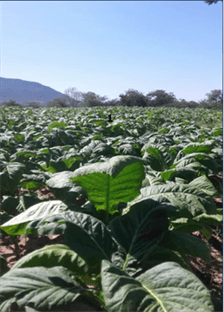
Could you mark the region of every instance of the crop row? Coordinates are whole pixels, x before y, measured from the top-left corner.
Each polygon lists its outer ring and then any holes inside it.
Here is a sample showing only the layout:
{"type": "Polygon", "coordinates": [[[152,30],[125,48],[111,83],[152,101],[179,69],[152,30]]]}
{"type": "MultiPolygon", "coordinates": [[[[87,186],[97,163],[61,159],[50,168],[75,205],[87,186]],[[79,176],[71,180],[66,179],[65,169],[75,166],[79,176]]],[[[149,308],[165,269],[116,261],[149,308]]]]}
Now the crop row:
{"type": "Polygon", "coordinates": [[[8,235],[33,235],[63,234],[66,245],[58,244],[36,250],[23,257],[1,277],[0,308],[3,312],[13,311],[15,307],[27,312],[61,310],[70,311],[71,305],[81,298],[98,311],[210,311],[214,310],[209,291],[191,271],[188,255],[199,257],[210,263],[210,247],[201,240],[191,235],[193,231],[199,230],[208,239],[211,234],[211,225],[222,224],[222,209],[217,209],[213,201],[213,196],[222,196],[222,186],[212,178],[222,170],[222,133],[221,118],[216,111],[194,110],[194,122],[191,110],[165,110],[135,108],[81,109],[39,109],[35,110],[2,108],[0,140],[1,144],[0,152],[2,200],[1,209],[1,230],[8,235]],[[34,193],[43,186],[48,187],[57,200],[49,200],[34,193]],[[215,118],[220,121],[214,126],[196,124],[197,117],[200,121],[215,118]],[[27,189],[30,193],[26,195],[18,195],[18,189],[27,189]],[[107,121],[108,114],[114,116],[112,123],[107,121]],[[84,199],[84,204],[78,206],[77,199],[84,199]]]}

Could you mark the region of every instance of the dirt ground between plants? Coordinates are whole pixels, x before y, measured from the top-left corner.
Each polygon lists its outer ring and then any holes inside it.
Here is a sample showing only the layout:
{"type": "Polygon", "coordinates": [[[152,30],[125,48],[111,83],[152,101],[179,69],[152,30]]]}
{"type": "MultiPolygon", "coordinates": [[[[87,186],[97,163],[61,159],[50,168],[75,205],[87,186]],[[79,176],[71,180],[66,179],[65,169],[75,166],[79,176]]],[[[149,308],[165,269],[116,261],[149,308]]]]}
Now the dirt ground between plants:
{"type": "MultiPolygon", "coordinates": [[[[223,284],[222,280],[223,272],[223,257],[222,253],[223,239],[223,227],[221,225],[217,227],[213,227],[213,232],[210,239],[208,240],[198,231],[191,233],[193,235],[210,244],[211,250],[211,263],[209,264],[197,257],[189,257],[191,262],[190,264],[192,270],[196,275],[210,291],[215,307],[215,311],[223,311],[223,306],[222,302],[223,298],[223,284]]],[[[19,249],[15,250],[15,244],[11,240],[11,236],[8,235],[0,239],[0,254],[6,259],[8,270],[23,256],[37,249],[39,249],[45,246],[55,244],[65,244],[63,235],[49,235],[36,237],[30,234],[26,239],[24,234],[16,237],[19,249]]],[[[71,306],[67,311],[95,311],[91,306],[83,302],[77,302],[76,304],[71,306]]],[[[46,189],[36,191],[44,197],[48,197],[54,199],[54,195],[46,189]]],[[[222,207],[222,198],[214,198],[217,207],[222,207]]],[[[14,311],[22,311],[17,309],[14,311]]]]}

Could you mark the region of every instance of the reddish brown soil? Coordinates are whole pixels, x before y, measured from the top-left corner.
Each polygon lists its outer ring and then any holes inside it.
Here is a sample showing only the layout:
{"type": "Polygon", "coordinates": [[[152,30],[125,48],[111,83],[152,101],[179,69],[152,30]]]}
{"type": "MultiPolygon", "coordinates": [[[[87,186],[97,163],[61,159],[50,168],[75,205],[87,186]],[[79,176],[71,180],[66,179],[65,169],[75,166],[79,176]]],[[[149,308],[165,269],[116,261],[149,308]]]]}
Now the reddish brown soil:
{"type": "MultiPolygon", "coordinates": [[[[190,265],[192,270],[196,275],[204,284],[210,291],[211,294],[215,301],[218,300],[223,301],[223,257],[222,252],[223,248],[223,239],[222,226],[218,226],[218,230],[222,232],[219,235],[219,236],[214,233],[212,234],[210,239],[208,240],[198,231],[193,232],[192,235],[196,236],[196,237],[200,238],[207,243],[209,243],[211,250],[210,254],[211,256],[211,263],[209,264],[198,257],[189,257],[191,261],[190,265]]],[[[222,307],[216,310],[217,311],[221,311],[222,307]]]]}

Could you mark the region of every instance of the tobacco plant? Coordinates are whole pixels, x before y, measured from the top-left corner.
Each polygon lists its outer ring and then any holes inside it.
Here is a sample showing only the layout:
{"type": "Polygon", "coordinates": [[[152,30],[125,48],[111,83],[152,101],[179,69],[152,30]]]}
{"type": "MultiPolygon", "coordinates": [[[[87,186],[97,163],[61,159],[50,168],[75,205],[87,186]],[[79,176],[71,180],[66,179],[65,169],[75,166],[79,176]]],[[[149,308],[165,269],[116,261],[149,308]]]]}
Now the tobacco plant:
{"type": "MultiPolygon", "coordinates": [[[[105,210],[105,223],[85,212],[85,206],[78,213],[74,206],[69,207],[60,201],[51,201],[34,205],[22,213],[2,225],[1,229],[10,235],[31,234],[39,235],[54,234],[63,234],[67,245],[57,245],[44,247],[25,256],[16,263],[10,271],[2,276],[1,280],[2,288],[1,293],[2,303],[0,307],[2,311],[9,311],[15,304],[29,312],[29,306],[38,311],[66,308],[80,297],[89,302],[97,309],[101,309],[109,311],[174,311],[181,310],[212,311],[213,307],[211,301],[209,292],[196,276],[191,272],[186,255],[198,256],[209,263],[210,255],[208,246],[198,238],[174,229],[169,229],[169,218],[177,212],[178,221],[187,212],[173,204],[172,200],[168,203],[148,197],[148,192],[138,197],[145,176],[143,163],[140,158],[131,156],[116,156],[103,163],[87,165],[66,176],[74,183],[78,183],[87,193],[90,201],[98,211],[105,210]],[[121,215],[116,215],[119,202],[129,202],[121,215]],[[95,290],[88,289],[87,285],[95,285],[95,290]],[[109,215],[113,216],[109,222],[109,215]]],[[[205,215],[218,222],[218,217],[211,214],[209,203],[204,202],[204,206],[196,211],[186,208],[190,215],[205,215]]],[[[54,181],[52,177],[48,184],[67,182],[57,175],[54,181]]],[[[194,218],[194,225],[202,228],[202,224],[194,218]]],[[[204,193],[203,199],[209,201],[209,197],[204,193]]],[[[189,195],[185,190],[184,195],[189,195]]]]}
{"type": "MultiPolygon", "coordinates": [[[[74,109],[56,110],[42,108],[38,110],[1,108],[0,148],[2,216],[1,231],[13,237],[23,234],[43,235],[62,234],[66,245],[57,244],[36,250],[18,260],[14,266],[0,278],[0,310],[4,312],[16,310],[29,312],[42,311],[70,311],[80,300],[98,311],[168,311],[214,311],[209,291],[191,271],[187,255],[199,257],[210,264],[210,250],[208,244],[189,234],[199,229],[207,239],[211,237],[211,226],[222,224],[222,209],[216,209],[212,197],[221,195],[223,186],[211,183],[212,177],[222,169],[222,131],[221,118],[217,112],[217,128],[200,127],[190,120],[202,120],[202,110],[196,110],[156,109],[133,109],[119,108],[74,109]],[[48,187],[57,200],[49,200],[34,193],[43,186],[48,187]],[[109,124],[103,114],[109,114],[117,116],[109,124]],[[18,187],[29,191],[29,195],[18,195],[18,187]],[[78,198],[86,201],[81,205],[76,204],[78,198]]],[[[207,111],[205,119],[210,117],[211,111],[207,111]]]]}

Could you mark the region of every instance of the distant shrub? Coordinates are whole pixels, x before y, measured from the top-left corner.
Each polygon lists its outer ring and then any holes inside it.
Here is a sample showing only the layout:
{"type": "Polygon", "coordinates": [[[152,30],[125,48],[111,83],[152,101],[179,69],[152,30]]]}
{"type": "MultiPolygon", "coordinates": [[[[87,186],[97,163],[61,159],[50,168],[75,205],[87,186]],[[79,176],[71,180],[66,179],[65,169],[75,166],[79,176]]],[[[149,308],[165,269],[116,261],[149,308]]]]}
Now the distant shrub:
{"type": "Polygon", "coordinates": [[[42,107],[40,103],[36,101],[32,101],[25,103],[25,106],[28,107],[37,108],[42,107]]]}
{"type": "Polygon", "coordinates": [[[57,108],[69,107],[70,105],[66,103],[66,102],[65,98],[56,98],[52,100],[53,101],[48,102],[46,106],[49,107],[59,107],[57,108]]]}
{"type": "Polygon", "coordinates": [[[22,105],[18,103],[14,100],[10,99],[9,101],[4,101],[1,106],[16,107],[22,107],[22,105]]]}

